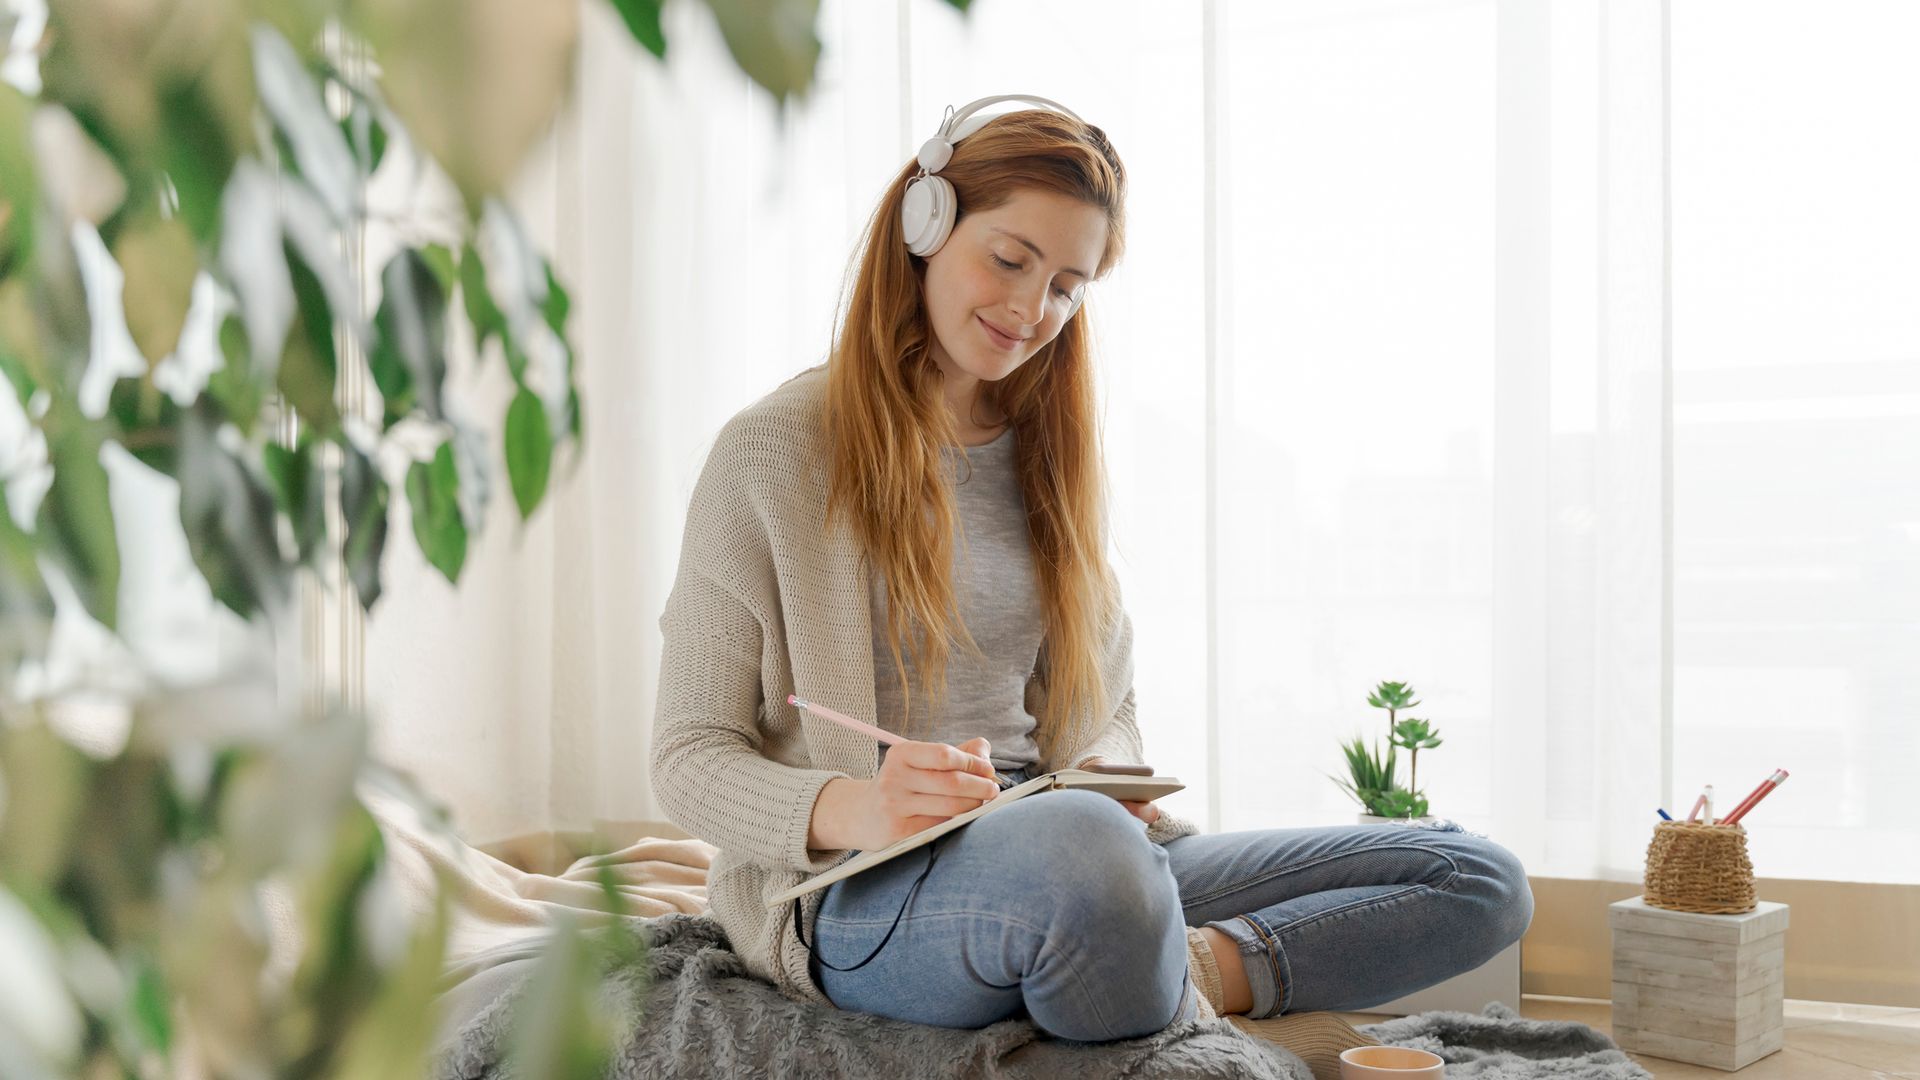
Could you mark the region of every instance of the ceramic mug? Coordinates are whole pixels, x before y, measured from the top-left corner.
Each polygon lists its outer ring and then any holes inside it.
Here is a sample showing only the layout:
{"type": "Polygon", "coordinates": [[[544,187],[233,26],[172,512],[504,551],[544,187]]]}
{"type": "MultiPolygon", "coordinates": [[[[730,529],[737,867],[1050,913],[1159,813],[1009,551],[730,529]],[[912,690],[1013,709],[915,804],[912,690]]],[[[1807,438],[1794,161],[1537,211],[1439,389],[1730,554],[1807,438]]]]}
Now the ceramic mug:
{"type": "Polygon", "coordinates": [[[1426,1051],[1408,1048],[1383,1046],[1352,1047],[1340,1055],[1342,1080],[1442,1080],[1444,1073],[1444,1059],[1426,1051]]]}

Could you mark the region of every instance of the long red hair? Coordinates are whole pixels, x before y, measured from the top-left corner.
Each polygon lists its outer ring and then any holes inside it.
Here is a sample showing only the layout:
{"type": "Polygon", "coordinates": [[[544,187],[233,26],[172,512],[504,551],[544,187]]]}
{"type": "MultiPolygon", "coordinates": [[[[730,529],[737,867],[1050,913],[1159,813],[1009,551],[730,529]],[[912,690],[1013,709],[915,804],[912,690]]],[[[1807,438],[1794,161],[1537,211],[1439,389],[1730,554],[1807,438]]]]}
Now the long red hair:
{"type": "MultiPolygon", "coordinates": [[[[948,655],[956,644],[978,652],[956,609],[951,578],[956,510],[941,451],[959,441],[942,396],[943,376],[931,353],[933,334],[921,293],[926,261],[906,251],[900,221],[904,192],[919,166],[910,162],[889,185],[868,225],[829,363],[826,419],[831,456],[829,514],[843,514],[886,584],[888,643],[910,711],[915,689],[909,686],[902,654],[910,654],[928,700],[944,698],[948,655]]],[[[999,382],[983,384],[982,395],[1012,424],[1045,623],[1039,668],[1048,693],[1036,736],[1045,753],[1086,720],[1111,708],[1102,687],[1100,660],[1120,612],[1113,576],[1105,557],[1105,491],[1087,306],[1083,306],[1048,345],[999,382]]],[[[1023,189],[1054,192],[1081,200],[1105,212],[1107,244],[1093,276],[1103,277],[1123,254],[1125,171],[1103,131],[1059,113],[1032,109],[998,116],[957,144],[941,173],[955,188],[960,215],[997,208],[1023,189]]]]}

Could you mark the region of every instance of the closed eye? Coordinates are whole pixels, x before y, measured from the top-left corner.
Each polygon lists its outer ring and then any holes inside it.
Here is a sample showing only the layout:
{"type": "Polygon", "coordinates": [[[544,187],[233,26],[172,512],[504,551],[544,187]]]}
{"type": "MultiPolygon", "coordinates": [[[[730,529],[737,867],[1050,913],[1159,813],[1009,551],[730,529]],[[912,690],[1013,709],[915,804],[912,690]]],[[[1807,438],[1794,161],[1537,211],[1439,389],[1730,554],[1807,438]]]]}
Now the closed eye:
{"type": "MultiPolygon", "coordinates": [[[[1019,272],[1024,270],[1024,264],[1010,262],[995,254],[990,254],[993,263],[1001,268],[1012,271],[1019,272]]],[[[1053,292],[1064,299],[1072,299],[1072,291],[1055,286],[1053,292]]]]}

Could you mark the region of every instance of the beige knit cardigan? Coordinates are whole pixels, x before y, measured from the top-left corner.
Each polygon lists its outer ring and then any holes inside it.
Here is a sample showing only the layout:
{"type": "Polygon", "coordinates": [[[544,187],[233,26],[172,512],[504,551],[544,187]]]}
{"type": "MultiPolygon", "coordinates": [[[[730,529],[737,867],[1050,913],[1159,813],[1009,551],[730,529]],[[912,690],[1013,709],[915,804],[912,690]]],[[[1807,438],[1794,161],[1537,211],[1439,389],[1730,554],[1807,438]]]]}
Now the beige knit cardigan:
{"type": "MultiPolygon", "coordinates": [[[[690,501],[677,576],[660,621],[664,641],[651,763],[653,787],[671,821],[719,847],[709,878],[710,907],[748,967],[795,998],[828,1003],[809,972],[807,952],[794,931],[790,904],[768,910],[764,899],[838,863],[851,852],[811,850],[807,845],[812,808],[823,784],[836,777],[870,778],[878,767],[874,740],[786,705],[790,693],[872,721],[875,707],[868,562],[845,522],[826,523],[825,366],[804,371],[731,419],[718,434],[690,501]]],[[[1132,690],[1131,624],[1123,614],[1106,646],[1101,669],[1112,714],[1080,725],[1082,734],[1038,767],[1050,770],[1097,755],[1119,762],[1142,761],[1132,690]]],[[[1164,814],[1148,833],[1158,843],[1194,832],[1193,826],[1164,814]]],[[[1045,692],[1043,671],[1028,681],[1027,708],[1041,716],[1045,692]]],[[[802,905],[810,931],[822,893],[815,891],[802,905]]]]}

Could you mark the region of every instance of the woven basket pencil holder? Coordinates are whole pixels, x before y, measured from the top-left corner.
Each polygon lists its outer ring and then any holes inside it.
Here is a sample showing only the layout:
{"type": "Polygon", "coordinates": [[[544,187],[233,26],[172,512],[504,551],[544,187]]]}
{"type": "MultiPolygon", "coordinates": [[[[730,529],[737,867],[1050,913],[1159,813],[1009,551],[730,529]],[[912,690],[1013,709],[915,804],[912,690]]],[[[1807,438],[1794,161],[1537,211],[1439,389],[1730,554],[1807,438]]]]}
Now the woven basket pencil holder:
{"type": "Polygon", "coordinates": [[[1735,914],[1753,910],[1757,903],[1753,869],[1746,847],[1747,835],[1743,827],[1682,822],[1659,822],[1648,848],[1645,867],[1644,894],[1646,904],[1671,910],[1711,914],[1735,914]]]}

